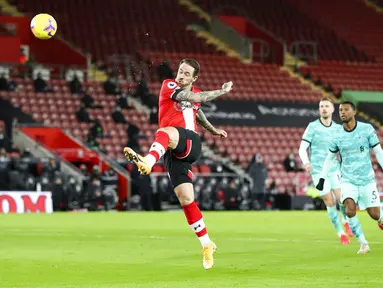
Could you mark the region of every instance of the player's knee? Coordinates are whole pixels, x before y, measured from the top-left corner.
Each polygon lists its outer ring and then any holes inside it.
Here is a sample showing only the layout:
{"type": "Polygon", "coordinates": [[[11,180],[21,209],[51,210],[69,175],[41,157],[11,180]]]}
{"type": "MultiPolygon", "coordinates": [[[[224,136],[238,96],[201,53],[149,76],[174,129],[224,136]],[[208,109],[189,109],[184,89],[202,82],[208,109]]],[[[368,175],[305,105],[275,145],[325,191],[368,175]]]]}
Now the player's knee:
{"type": "Polygon", "coordinates": [[[346,216],[350,218],[357,216],[356,215],[356,210],[352,210],[348,209],[347,211],[346,209],[346,216]]]}
{"type": "Polygon", "coordinates": [[[376,220],[376,221],[380,219],[380,217],[378,213],[373,213],[375,214],[370,214],[370,217],[375,220],[376,220]]]}
{"type": "Polygon", "coordinates": [[[181,184],[174,189],[181,206],[185,206],[190,204],[195,201],[194,200],[193,186],[189,183],[185,183],[181,184]]]}
{"type": "Polygon", "coordinates": [[[172,135],[173,137],[177,132],[178,134],[178,130],[176,128],[172,127],[162,127],[164,128],[160,128],[155,132],[159,133],[157,132],[164,132],[169,135],[170,139],[172,135]]]}
{"type": "Polygon", "coordinates": [[[174,149],[176,148],[179,140],[179,133],[177,129],[173,127],[165,127],[157,130],[157,134],[158,132],[162,132],[166,133],[169,137],[169,148],[174,149]]]}
{"type": "Polygon", "coordinates": [[[345,210],[347,217],[351,218],[355,216],[356,216],[356,206],[355,202],[352,198],[348,198],[344,200],[343,203],[345,207],[345,210]]]}
{"type": "Polygon", "coordinates": [[[322,197],[322,198],[324,202],[327,207],[332,207],[336,205],[334,198],[333,198],[331,193],[327,193],[327,194],[322,197]]]}
{"type": "Polygon", "coordinates": [[[190,204],[194,201],[193,197],[189,196],[191,195],[186,195],[185,194],[181,195],[177,195],[178,198],[181,205],[182,206],[186,206],[190,204]]]}
{"type": "Polygon", "coordinates": [[[368,212],[371,218],[375,220],[379,220],[380,216],[380,213],[379,208],[377,209],[369,209],[368,212]]]}

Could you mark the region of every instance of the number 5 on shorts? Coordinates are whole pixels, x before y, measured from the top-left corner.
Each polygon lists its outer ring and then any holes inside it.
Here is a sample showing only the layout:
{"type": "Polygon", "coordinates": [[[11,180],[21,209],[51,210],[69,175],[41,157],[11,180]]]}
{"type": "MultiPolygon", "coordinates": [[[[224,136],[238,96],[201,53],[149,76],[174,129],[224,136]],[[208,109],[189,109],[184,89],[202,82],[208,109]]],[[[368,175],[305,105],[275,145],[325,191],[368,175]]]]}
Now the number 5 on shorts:
{"type": "Polygon", "coordinates": [[[372,193],[373,195],[373,199],[371,200],[375,201],[376,200],[378,196],[377,195],[377,191],[373,191],[372,193]]]}

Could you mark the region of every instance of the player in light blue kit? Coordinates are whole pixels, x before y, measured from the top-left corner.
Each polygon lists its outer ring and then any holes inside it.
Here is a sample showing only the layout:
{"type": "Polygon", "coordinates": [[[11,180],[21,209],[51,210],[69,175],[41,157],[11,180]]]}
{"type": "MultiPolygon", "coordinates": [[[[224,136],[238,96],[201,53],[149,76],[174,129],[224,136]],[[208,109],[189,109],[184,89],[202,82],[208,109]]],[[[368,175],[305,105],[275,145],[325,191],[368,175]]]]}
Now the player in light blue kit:
{"type": "Polygon", "coordinates": [[[317,186],[317,190],[322,190],[326,184],[325,178],[335,158],[336,153],[340,152],[341,160],[341,201],[345,206],[349,224],[354,234],[358,239],[361,245],[358,254],[364,254],[370,251],[370,248],[362,230],[361,224],[356,217],[356,203],[362,211],[366,209],[371,218],[378,221],[379,226],[383,231],[383,212],[381,207],[379,194],[375,180],[375,176],[370,155],[370,150],[373,150],[380,166],[383,167],[383,152],[379,140],[373,127],[371,124],[360,122],[355,120],[356,109],[354,103],[346,101],[340,105],[339,112],[343,124],[343,128],[339,130],[335,137],[331,142],[328,154],[322,170],[321,177],[317,186]]]}
{"type": "MultiPolygon", "coordinates": [[[[323,98],[319,103],[319,108],[320,118],[310,123],[307,127],[303,135],[299,150],[299,154],[306,171],[311,173],[314,185],[318,184],[323,165],[327,157],[330,141],[336,132],[341,126],[332,121],[332,115],[334,111],[334,106],[331,100],[327,98],[323,98]],[[310,151],[310,159],[308,158],[307,149],[310,151]]],[[[345,210],[340,201],[341,194],[340,189],[340,166],[338,160],[333,158],[328,174],[326,174],[326,183],[320,194],[327,208],[328,215],[339,237],[342,244],[351,244],[342,227],[342,222],[346,230],[347,234],[352,237],[353,234],[346,220],[345,210]],[[342,221],[338,215],[335,198],[338,201],[342,215],[342,221]]]]}

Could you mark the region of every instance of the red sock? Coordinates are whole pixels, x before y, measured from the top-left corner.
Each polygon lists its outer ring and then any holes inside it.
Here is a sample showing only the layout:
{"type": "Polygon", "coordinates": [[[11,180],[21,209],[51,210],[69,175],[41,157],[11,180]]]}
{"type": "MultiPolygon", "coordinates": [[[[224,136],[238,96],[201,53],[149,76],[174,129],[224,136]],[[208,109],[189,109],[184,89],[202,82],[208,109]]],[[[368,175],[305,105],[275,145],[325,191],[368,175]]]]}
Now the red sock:
{"type": "Polygon", "coordinates": [[[199,208],[195,202],[193,202],[183,207],[184,213],[188,222],[189,225],[195,233],[201,242],[202,245],[206,245],[210,243],[211,242],[206,229],[202,214],[199,208]]]}
{"type": "Polygon", "coordinates": [[[166,132],[160,131],[156,133],[155,139],[153,143],[150,148],[149,153],[150,154],[156,159],[156,162],[163,156],[168,148],[169,141],[170,141],[169,135],[166,132]]]}

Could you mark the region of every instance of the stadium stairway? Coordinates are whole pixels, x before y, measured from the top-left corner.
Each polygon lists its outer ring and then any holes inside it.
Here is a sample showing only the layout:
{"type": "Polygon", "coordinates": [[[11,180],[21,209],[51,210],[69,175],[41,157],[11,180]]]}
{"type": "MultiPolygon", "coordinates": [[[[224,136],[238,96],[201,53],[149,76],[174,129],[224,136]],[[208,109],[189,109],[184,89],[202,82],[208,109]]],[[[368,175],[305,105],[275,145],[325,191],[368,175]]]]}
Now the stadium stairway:
{"type": "MultiPolygon", "coordinates": [[[[297,65],[305,65],[305,62],[298,59],[291,54],[285,51],[285,66],[280,68],[281,71],[285,71],[293,78],[297,78],[303,84],[308,84],[312,89],[312,90],[320,92],[324,96],[322,97],[327,97],[332,99],[336,102],[337,100],[333,94],[329,93],[322,88],[316,85],[312,82],[305,79],[300,74],[295,72],[293,67],[297,65]]],[[[207,19],[205,20],[210,21],[211,17],[209,14],[200,7],[188,0],[179,0],[180,4],[188,7],[189,11],[196,13],[202,18],[207,19]]],[[[211,33],[205,32],[209,34],[211,33]]]]}
{"type": "Polygon", "coordinates": [[[307,80],[303,77],[299,73],[295,72],[293,66],[288,66],[286,65],[285,67],[281,67],[280,70],[282,71],[286,71],[290,76],[291,77],[299,79],[299,80],[302,84],[306,84],[310,86],[312,90],[320,92],[323,96],[323,97],[327,97],[331,99],[335,102],[337,102],[337,100],[335,96],[333,94],[326,91],[321,87],[316,85],[312,82],[308,80],[307,80]]]}
{"type": "Polygon", "coordinates": [[[209,14],[196,4],[189,0],[179,0],[179,4],[185,6],[191,12],[193,12],[197,14],[201,19],[205,19],[208,23],[209,22],[211,21],[211,17],[209,14]]]}
{"type": "MultiPolygon", "coordinates": [[[[239,53],[230,48],[227,44],[218,39],[213,35],[207,31],[199,31],[196,36],[207,39],[208,43],[213,43],[213,37],[217,42],[218,48],[223,47],[228,47],[225,49],[228,49],[227,54],[228,56],[240,58],[239,53]]],[[[179,0],[180,5],[186,6],[190,12],[196,13],[200,17],[210,23],[212,15],[205,11],[199,6],[189,0],[179,0]]],[[[290,53],[286,51],[284,56],[285,62],[284,64],[288,66],[297,65],[304,65],[307,63],[295,57],[290,53]]],[[[249,59],[240,59],[245,63],[249,63],[252,61],[249,59]]]]}
{"type": "Polygon", "coordinates": [[[19,12],[17,8],[11,5],[6,1],[8,0],[0,0],[0,5],[2,13],[13,16],[22,16],[23,14],[19,12]]]}
{"type": "MultiPolygon", "coordinates": [[[[319,92],[325,97],[332,99],[335,103],[339,102],[335,95],[326,91],[322,86],[317,85],[312,81],[306,79],[299,73],[295,72],[295,67],[308,64],[298,59],[288,52],[285,52],[285,60],[284,67],[280,68],[281,71],[285,71],[293,78],[299,79],[302,84],[306,84],[310,86],[313,91],[319,92]]],[[[202,18],[207,19],[211,19],[211,15],[210,15],[200,7],[193,3],[188,0],[180,0],[180,3],[188,7],[191,12],[195,12],[202,18]]],[[[361,116],[369,121],[373,124],[380,129],[382,129],[382,123],[363,112],[358,110],[358,115],[361,116]]]]}
{"type": "Polygon", "coordinates": [[[380,8],[377,4],[372,1],[368,0],[366,0],[364,1],[367,7],[372,9],[374,10],[378,13],[383,13],[383,8],[380,8]]]}
{"type": "MultiPolygon", "coordinates": [[[[237,58],[243,61],[247,61],[247,59],[242,59],[239,53],[233,49],[226,43],[219,39],[214,35],[208,31],[199,26],[197,29],[193,29],[194,25],[188,27],[189,30],[193,30],[196,34],[197,37],[205,40],[207,44],[211,44],[215,46],[218,51],[224,52],[227,56],[237,58]]],[[[212,21],[211,20],[211,15],[205,11],[200,7],[194,3],[189,0],[179,0],[179,4],[186,7],[189,11],[189,12],[197,14],[200,18],[208,22],[212,21]]]]}
{"type": "MultiPolygon", "coordinates": [[[[288,0],[296,9],[323,27],[330,29],[339,39],[343,39],[351,48],[350,55],[357,51],[363,57],[351,59],[342,59],[320,58],[320,60],[336,60],[356,62],[379,62],[383,63],[383,52],[381,48],[383,44],[382,33],[383,18],[375,11],[367,7],[363,1],[355,0],[340,0],[336,1],[328,0],[314,0],[309,2],[302,0],[288,0]],[[358,15],[357,19],[354,15],[358,15]]],[[[345,51],[334,51],[331,53],[348,53],[345,51]]]]}
{"type": "MultiPolygon", "coordinates": [[[[291,67],[281,67],[280,69],[283,71],[287,71],[291,77],[298,78],[301,82],[302,83],[310,85],[310,86],[314,91],[318,91],[322,93],[323,97],[327,97],[333,100],[335,104],[339,102],[339,100],[335,95],[324,90],[322,86],[318,85],[317,85],[312,81],[306,79],[299,73],[295,72],[294,68],[290,66],[291,67]]],[[[380,129],[382,129],[383,127],[382,123],[381,123],[376,119],[370,116],[362,111],[357,111],[357,115],[358,115],[364,118],[373,124],[380,129]]]]}
{"type": "Polygon", "coordinates": [[[228,45],[219,39],[209,32],[203,30],[201,31],[196,32],[196,36],[205,40],[207,44],[211,44],[215,46],[217,50],[217,51],[221,51],[225,53],[227,56],[237,58],[241,58],[239,53],[234,50],[228,45]]]}

